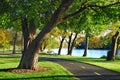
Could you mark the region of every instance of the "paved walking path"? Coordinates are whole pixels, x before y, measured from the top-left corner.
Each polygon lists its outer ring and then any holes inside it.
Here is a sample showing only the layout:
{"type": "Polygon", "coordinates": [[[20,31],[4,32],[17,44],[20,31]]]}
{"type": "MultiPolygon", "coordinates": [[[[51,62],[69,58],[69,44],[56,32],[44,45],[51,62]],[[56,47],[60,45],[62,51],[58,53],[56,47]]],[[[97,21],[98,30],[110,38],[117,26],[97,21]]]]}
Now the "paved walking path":
{"type": "Polygon", "coordinates": [[[42,58],[44,57],[38,59],[43,60],[45,60],[55,62],[61,65],[67,69],[74,74],[74,76],[78,78],[80,80],[120,80],[120,74],[109,70],[106,70],[106,69],[91,65],[83,63],[73,61],[61,59],[51,58],[42,58]]]}

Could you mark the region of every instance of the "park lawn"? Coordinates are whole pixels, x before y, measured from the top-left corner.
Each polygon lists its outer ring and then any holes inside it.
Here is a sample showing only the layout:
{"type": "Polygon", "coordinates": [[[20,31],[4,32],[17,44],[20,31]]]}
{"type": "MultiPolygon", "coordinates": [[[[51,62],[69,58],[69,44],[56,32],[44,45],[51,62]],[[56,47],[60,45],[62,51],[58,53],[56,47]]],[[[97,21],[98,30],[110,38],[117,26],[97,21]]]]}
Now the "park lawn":
{"type": "Polygon", "coordinates": [[[86,63],[94,65],[108,69],[113,71],[118,72],[120,73],[120,60],[110,61],[106,61],[105,59],[97,58],[81,57],[73,56],[67,56],[69,55],[65,56],[61,56],[57,55],[56,56],[52,55],[54,56],[50,55],[39,55],[42,57],[47,57],[56,58],[60,58],[70,60],[74,60],[74,61],[86,63]]]}
{"type": "MultiPolygon", "coordinates": [[[[7,49],[9,50],[6,49],[4,52],[1,48],[0,50],[0,54],[10,54],[14,51],[12,50],[7,49]]],[[[21,50],[16,50],[17,55],[19,53],[21,53],[21,50]]]]}
{"type": "Polygon", "coordinates": [[[23,80],[21,79],[26,80],[37,80],[35,79],[40,80],[59,80],[63,79],[68,80],[77,80],[77,78],[73,77],[73,74],[64,68],[60,65],[52,62],[46,61],[39,61],[39,64],[37,64],[41,67],[48,67],[52,69],[47,71],[42,72],[38,72],[26,73],[18,73],[8,72],[2,71],[2,69],[15,68],[18,66],[20,59],[21,58],[6,57],[0,57],[0,79],[13,80],[17,79],[18,80],[23,80]]]}

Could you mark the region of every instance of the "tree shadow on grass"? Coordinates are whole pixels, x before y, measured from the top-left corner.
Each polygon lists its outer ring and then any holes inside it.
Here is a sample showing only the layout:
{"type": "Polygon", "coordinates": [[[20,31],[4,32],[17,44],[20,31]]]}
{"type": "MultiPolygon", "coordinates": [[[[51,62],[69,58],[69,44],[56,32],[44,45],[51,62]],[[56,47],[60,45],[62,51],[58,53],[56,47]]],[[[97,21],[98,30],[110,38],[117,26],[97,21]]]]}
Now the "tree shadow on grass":
{"type": "Polygon", "coordinates": [[[51,70],[51,68],[45,67],[39,67],[35,70],[28,69],[24,69],[12,68],[4,69],[0,69],[0,72],[7,72],[18,73],[22,74],[23,73],[29,73],[38,72],[42,72],[51,70]]]}
{"type": "Polygon", "coordinates": [[[95,58],[91,59],[93,58],[71,58],[71,60],[79,62],[85,62],[83,61],[88,62],[106,62],[106,60],[105,59],[95,58]]]}
{"type": "Polygon", "coordinates": [[[0,58],[22,58],[19,56],[0,56],[0,58]]]}
{"type": "Polygon", "coordinates": [[[81,76],[77,75],[79,76],[65,75],[55,75],[51,76],[46,76],[34,77],[20,78],[0,78],[0,80],[32,80],[30,79],[35,80],[77,80],[78,77],[80,80],[119,80],[119,75],[108,75],[110,76],[106,75],[102,76],[97,76],[97,77],[94,75],[88,75],[82,76],[84,75],[81,76]],[[113,77],[114,77],[114,78],[113,79],[113,77]]]}
{"type": "Polygon", "coordinates": [[[67,80],[65,79],[70,80],[76,80],[78,79],[71,75],[56,75],[54,76],[46,76],[34,77],[20,78],[0,78],[0,80],[32,80],[30,79],[35,80],[67,80]]]}
{"type": "Polygon", "coordinates": [[[11,70],[16,69],[18,68],[8,68],[6,69],[0,69],[0,72],[9,72],[11,70]]]}
{"type": "MultiPolygon", "coordinates": [[[[2,76],[0,76],[0,80],[32,80],[30,79],[35,80],[63,80],[63,79],[67,80],[65,79],[70,80],[75,80],[73,79],[77,80],[76,79],[73,75],[53,75],[49,76],[45,76],[35,77],[30,76],[32,77],[26,77],[16,78],[18,77],[14,78],[4,78],[6,77],[2,78],[2,76]]],[[[16,69],[18,68],[9,68],[7,69],[0,69],[0,72],[11,72],[11,70],[16,69]]]]}
{"type": "Polygon", "coordinates": [[[107,62],[105,60],[101,60],[97,58],[96,57],[93,61],[91,58],[74,58],[72,59],[73,58],[69,59],[65,58],[67,59],[57,58],[51,58],[43,57],[39,57],[39,61],[48,61],[57,62],[66,61],[79,62],[85,62],[83,61],[88,62],[107,62]],[[81,60],[80,61],[80,59],[81,59],[81,60]]]}

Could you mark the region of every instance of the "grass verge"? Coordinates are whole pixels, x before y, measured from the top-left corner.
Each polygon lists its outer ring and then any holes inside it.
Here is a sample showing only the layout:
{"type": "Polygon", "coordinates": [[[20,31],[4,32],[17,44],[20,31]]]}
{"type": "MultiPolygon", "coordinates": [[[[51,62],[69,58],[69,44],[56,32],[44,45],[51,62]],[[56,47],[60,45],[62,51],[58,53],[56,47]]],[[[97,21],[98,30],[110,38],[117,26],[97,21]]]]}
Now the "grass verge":
{"type": "Polygon", "coordinates": [[[39,55],[42,57],[47,57],[56,58],[60,58],[69,60],[73,60],[78,62],[82,62],[94,65],[108,69],[113,71],[118,72],[120,73],[120,66],[119,63],[120,65],[120,60],[111,61],[107,61],[104,59],[98,58],[94,58],[82,57],[68,56],[61,56],[55,55],[57,56],[51,55],[39,55]]]}
{"type": "Polygon", "coordinates": [[[40,80],[63,80],[61,79],[68,80],[78,80],[74,77],[72,76],[74,75],[67,70],[58,64],[52,62],[44,61],[40,61],[38,65],[41,67],[48,67],[52,69],[47,71],[42,72],[26,73],[15,73],[3,71],[3,69],[12,68],[16,68],[18,66],[20,59],[21,58],[6,57],[0,57],[0,79],[5,80],[3,79],[10,80],[37,80],[35,79],[40,80]]]}

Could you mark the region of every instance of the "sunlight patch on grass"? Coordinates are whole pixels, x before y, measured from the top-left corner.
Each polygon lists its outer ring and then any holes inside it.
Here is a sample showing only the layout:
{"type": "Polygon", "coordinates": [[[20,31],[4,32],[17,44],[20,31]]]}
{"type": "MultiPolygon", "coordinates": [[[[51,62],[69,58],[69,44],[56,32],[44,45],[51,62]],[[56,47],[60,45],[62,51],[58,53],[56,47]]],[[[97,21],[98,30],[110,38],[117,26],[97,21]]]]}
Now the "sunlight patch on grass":
{"type": "Polygon", "coordinates": [[[42,55],[43,56],[39,55],[42,57],[46,57],[55,58],[59,58],[63,59],[72,60],[79,62],[82,62],[94,65],[102,67],[110,70],[115,71],[120,73],[120,61],[119,60],[111,61],[106,61],[105,59],[97,58],[81,57],[75,56],[67,56],[69,55],[63,56],[59,56],[61,55],[56,56],[42,55]]]}
{"type": "MultiPolygon", "coordinates": [[[[105,61],[107,62],[102,63],[104,62],[88,62],[89,64],[97,65],[98,66],[111,70],[118,72],[120,72],[120,64],[119,66],[120,62],[117,61],[113,62],[109,62],[105,61]]],[[[86,62],[86,63],[87,63],[87,62],[86,62]]]]}
{"type": "Polygon", "coordinates": [[[12,79],[10,80],[14,79],[21,80],[21,79],[28,80],[37,80],[35,79],[40,80],[59,80],[63,79],[68,80],[77,80],[77,78],[73,77],[73,74],[66,69],[60,65],[52,62],[46,61],[41,61],[37,64],[41,67],[48,67],[52,69],[47,71],[41,72],[27,73],[20,73],[22,74],[18,73],[15,73],[2,71],[2,69],[12,68],[16,68],[18,66],[20,59],[21,58],[5,58],[1,57],[3,58],[0,57],[0,71],[1,69],[0,74],[0,79],[12,79]]]}

